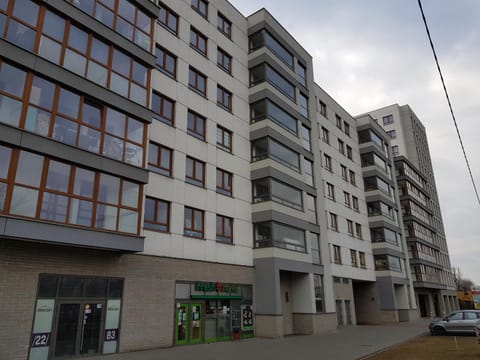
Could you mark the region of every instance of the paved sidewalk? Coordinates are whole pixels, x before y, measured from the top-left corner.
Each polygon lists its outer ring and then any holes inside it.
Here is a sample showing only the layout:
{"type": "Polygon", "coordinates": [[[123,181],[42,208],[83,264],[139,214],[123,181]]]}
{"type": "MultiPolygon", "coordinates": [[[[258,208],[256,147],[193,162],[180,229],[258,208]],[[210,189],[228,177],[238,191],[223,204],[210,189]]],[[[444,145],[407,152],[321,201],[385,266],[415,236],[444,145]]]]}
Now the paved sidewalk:
{"type": "Polygon", "coordinates": [[[97,357],[89,357],[89,360],[159,360],[164,359],[185,360],[295,360],[300,356],[313,359],[336,360],[352,360],[359,359],[410,339],[426,333],[428,329],[429,320],[422,319],[417,321],[388,325],[351,326],[317,335],[301,336],[291,336],[280,339],[271,339],[255,338],[236,341],[176,347],[170,348],[126,353],[97,357]]]}

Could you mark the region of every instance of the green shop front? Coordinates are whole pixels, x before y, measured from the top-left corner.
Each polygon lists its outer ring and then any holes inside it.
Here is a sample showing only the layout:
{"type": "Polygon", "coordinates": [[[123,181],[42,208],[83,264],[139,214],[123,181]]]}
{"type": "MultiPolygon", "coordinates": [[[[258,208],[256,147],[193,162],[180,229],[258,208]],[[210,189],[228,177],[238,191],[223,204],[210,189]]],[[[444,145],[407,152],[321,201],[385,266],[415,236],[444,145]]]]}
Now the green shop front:
{"type": "Polygon", "coordinates": [[[174,326],[175,334],[175,345],[179,345],[234,340],[254,336],[254,325],[252,299],[252,286],[217,282],[177,282],[176,284],[174,326]]]}

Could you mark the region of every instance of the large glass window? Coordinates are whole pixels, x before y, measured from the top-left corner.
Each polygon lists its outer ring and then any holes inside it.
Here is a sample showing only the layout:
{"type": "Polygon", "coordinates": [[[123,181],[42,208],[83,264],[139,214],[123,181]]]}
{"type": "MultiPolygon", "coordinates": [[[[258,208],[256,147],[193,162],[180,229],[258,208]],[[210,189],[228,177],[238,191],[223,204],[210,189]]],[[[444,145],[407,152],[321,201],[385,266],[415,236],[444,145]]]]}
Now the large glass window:
{"type": "Polygon", "coordinates": [[[0,157],[7,165],[15,153],[18,158],[16,168],[10,172],[12,178],[3,178],[6,166],[0,166],[0,211],[8,210],[8,214],[50,221],[127,233],[138,234],[138,224],[140,185],[117,177],[89,170],[63,162],[56,161],[36,154],[21,150],[16,150],[1,146],[0,151],[0,157]],[[9,204],[6,203],[7,193],[11,193],[9,204]],[[7,180],[12,184],[11,188],[6,187],[7,180]]]}
{"type": "Polygon", "coordinates": [[[298,102],[300,107],[300,113],[306,118],[308,118],[309,114],[308,105],[308,97],[302,93],[300,93],[298,102]]]}
{"type": "Polygon", "coordinates": [[[317,217],[316,202],[316,198],[313,196],[309,194],[306,195],[307,203],[307,217],[308,221],[312,223],[317,224],[317,217]]]}
{"type": "Polygon", "coordinates": [[[324,296],[323,283],[323,276],[321,275],[315,274],[313,275],[314,281],[315,300],[316,312],[325,312],[324,296]]]}
{"type": "Polygon", "coordinates": [[[376,255],[375,257],[374,255],[375,266],[375,270],[380,271],[385,270],[389,270],[393,271],[400,272],[402,271],[401,262],[400,258],[396,257],[397,256],[385,255],[376,255]]]}
{"type": "Polygon", "coordinates": [[[207,37],[201,33],[201,32],[194,28],[190,28],[190,46],[202,54],[202,55],[207,56],[207,37]]]}
{"type": "Polygon", "coordinates": [[[169,232],[170,214],[170,203],[162,200],[147,197],[145,200],[144,227],[145,229],[158,231],[165,232],[169,232]]]}
{"type": "Polygon", "coordinates": [[[278,58],[291,68],[293,69],[294,63],[294,58],[292,54],[274,37],[267,31],[264,29],[252,35],[249,38],[249,50],[252,51],[264,46],[274,53],[278,58]]]}
{"type": "Polygon", "coordinates": [[[149,147],[148,165],[150,170],[154,171],[163,175],[170,176],[172,175],[173,161],[173,150],[169,148],[150,142],[149,147]]]}
{"type": "Polygon", "coordinates": [[[168,51],[161,47],[156,46],[155,50],[156,60],[156,65],[158,69],[167,75],[175,79],[176,77],[176,69],[177,57],[168,51]]]}
{"type": "Polygon", "coordinates": [[[184,207],[184,235],[200,238],[204,238],[204,211],[188,207],[184,207]]]}
{"type": "Polygon", "coordinates": [[[0,62],[0,122],[2,122],[13,126],[18,127],[20,122],[22,110],[22,101],[27,75],[27,73],[5,62],[0,62]]]}
{"type": "Polygon", "coordinates": [[[387,242],[394,245],[398,245],[398,242],[397,233],[387,228],[372,228],[371,231],[371,236],[372,242],[378,243],[381,242],[387,242]]]}
{"type": "Polygon", "coordinates": [[[161,25],[176,35],[178,34],[178,27],[179,17],[177,14],[160,2],[159,1],[158,7],[159,5],[159,13],[158,20],[161,25]]]}
{"type": "Polygon", "coordinates": [[[314,177],[313,166],[313,162],[305,158],[303,158],[304,172],[305,182],[309,185],[313,187],[314,185],[314,177]]]}
{"type": "Polygon", "coordinates": [[[217,29],[222,33],[229,38],[231,38],[231,36],[232,24],[230,20],[226,18],[223,14],[219,13],[218,12],[217,21],[217,29]]]}
{"type": "Polygon", "coordinates": [[[228,196],[232,196],[233,178],[233,174],[224,170],[217,168],[217,172],[216,175],[217,177],[216,182],[217,182],[216,186],[216,190],[217,192],[228,196]]]}
{"type": "Polygon", "coordinates": [[[218,215],[216,217],[216,240],[222,242],[229,243],[233,243],[233,219],[229,217],[218,215]]]}
{"type": "Polygon", "coordinates": [[[190,68],[189,71],[189,88],[199,93],[204,96],[206,96],[207,88],[207,77],[194,68],[190,68]]]}
{"type": "Polygon", "coordinates": [[[218,147],[229,152],[232,152],[232,132],[218,125],[217,126],[217,132],[216,143],[218,147]]]}
{"type": "Polygon", "coordinates": [[[162,121],[170,125],[174,125],[175,107],[175,101],[172,100],[161,94],[154,91],[152,94],[152,109],[159,118],[162,121]]]}
{"type": "Polygon", "coordinates": [[[188,109],[187,131],[188,134],[193,136],[201,140],[205,140],[206,126],[206,118],[188,109]]]}
{"type": "Polygon", "coordinates": [[[196,159],[187,156],[186,161],[186,177],[185,181],[191,184],[203,187],[205,186],[205,163],[196,159]]]}
{"type": "Polygon", "coordinates": [[[390,186],[383,180],[378,177],[373,176],[375,177],[369,177],[364,179],[365,189],[365,191],[379,190],[383,192],[388,195],[390,195],[390,186]]]}
{"type": "Polygon", "coordinates": [[[271,138],[261,138],[252,142],[252,161],[257,161],[262,160],[266,158],[270,158],[281,163],[286,166],[298,172],[300,171],[299,162],[299,155],[295,152],[276,141],[271,138]]]}
{"type": "Polygon", "coordinates": [[[310,129],[303,125],[302,124],[301,133],[302,141],[304,149],[308,151],[311,151],[311,144],[310,133],[310,129]]]}
{"type": "Polygon", "coordinates": [[[217,65],[222,69],[231,75],[232,71],[232,56],[222,49],[218,47],[217,48],[217,65]]]}
{"type": "Polygon", "coordinates": [[[303,210],[302,191],[298,189],[272,178],[265,178],[263,179],[253,180],[253,203],[268,201],[274,201],[299,210],[303,210]]]}
{"type": "Polygon", "coordinates": [[[312,263],[314,264],[321,265],[321,260],[320,235],[311,232],[310,235],[311,244],[312,256],[312,263]]]}
{"type": "Polygon", "coordinates": [[[218,105],[226,110],[231,112],[232,110],[232,99],[233,95],[230,91],[219,85],[217,85],[217,105],[218,105]]]}
{"type": "Polygon", "coordinates": [[[276,222],[264,222],[254,224],[255,247],[259,248],[264,247],[278,247],[290,250],[305,252],[305,234],[304,230],[300,229],[276,222]]]}
{"type": "Polygon", "coordinates": [[[262,82],[266,81],[276,88],[281,92],[290,98],[295,102],[295,86],[287,80],[269,65],[265,63],[262,64],[250,69],[250,86],[254,86],[262,82]]]}
{"type": "Polygon", "coordinates": [[[268,99],[264,99],[250,105],[251,113],[251,119],[252,123],[262,120],[267,119],[267,118],[273,121],[277,124],[295,134],[296,135],[298,134],[297,125],[297,119],[291,115],[275,103],[268,99]]]}

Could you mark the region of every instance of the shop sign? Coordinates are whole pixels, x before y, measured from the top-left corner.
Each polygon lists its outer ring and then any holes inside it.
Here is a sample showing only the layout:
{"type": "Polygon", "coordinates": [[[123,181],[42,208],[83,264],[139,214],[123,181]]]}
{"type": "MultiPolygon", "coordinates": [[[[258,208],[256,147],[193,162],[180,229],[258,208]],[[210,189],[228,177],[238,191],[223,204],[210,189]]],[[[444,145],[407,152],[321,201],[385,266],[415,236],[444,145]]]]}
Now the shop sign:
{"type": "Polygon", "coordinates": [[[253,329],[253,307],[250,305],[242,305],[241,308],[241,327],[242,331],[252,331],[253,329]]]}
{"type": "Polygon", "coordinates": [[[105,322],[104,343],[103,354],[111,353],[116,353],[117,349],[119,337],[119,325],[120,319],[121,301],[118,299],[111,299],[107,301],[107,309],[105,322]]]}
{"type": "Polygon", "coordinates": [[[197,282],[192,285],[191,297],[199,299],[199,298],[220,299],[242,299],[241,289],[240,285],[217,282],[197,282]]]}
{"type": "Polygon", "coordinates": [[[29,360],[47,360],[49,351],[53,317],[55,302],[53,299],[39,299],[37,301],[34,320],[34,324],[31,338],[29,360]]]}

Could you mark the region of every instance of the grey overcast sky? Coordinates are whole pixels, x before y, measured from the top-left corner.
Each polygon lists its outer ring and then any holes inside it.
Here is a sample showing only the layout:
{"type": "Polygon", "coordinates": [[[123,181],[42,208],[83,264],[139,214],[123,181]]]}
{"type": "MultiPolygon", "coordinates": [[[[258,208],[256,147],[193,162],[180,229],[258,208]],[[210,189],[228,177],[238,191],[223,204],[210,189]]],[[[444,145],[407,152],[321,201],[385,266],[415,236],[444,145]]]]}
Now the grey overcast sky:
{"type": "MultiPolygon", "coordinates": [[[[429,44],[416,0],[231,0],[232,4],[246,16],[264,7],[286,28],[313,57],[315,81],[345,108],[350,114],[355,115],[395,103],[409,104],[426,127],[440,201],[452,266],[460,267],[463,277],[468,278],[480,286],[480,207],[477,203],[429,44]]],[[[475,180],[480,187],[480,151],[479,132],[480,98],[478,89],[480,81],[480,0],[422,0],[423,7],[434,43],[475,180]]]]}

